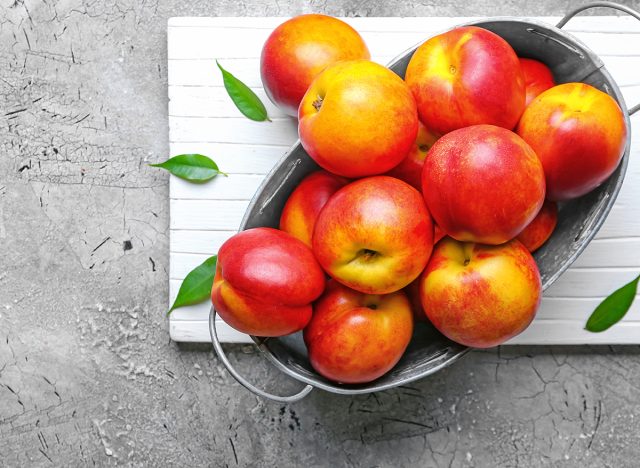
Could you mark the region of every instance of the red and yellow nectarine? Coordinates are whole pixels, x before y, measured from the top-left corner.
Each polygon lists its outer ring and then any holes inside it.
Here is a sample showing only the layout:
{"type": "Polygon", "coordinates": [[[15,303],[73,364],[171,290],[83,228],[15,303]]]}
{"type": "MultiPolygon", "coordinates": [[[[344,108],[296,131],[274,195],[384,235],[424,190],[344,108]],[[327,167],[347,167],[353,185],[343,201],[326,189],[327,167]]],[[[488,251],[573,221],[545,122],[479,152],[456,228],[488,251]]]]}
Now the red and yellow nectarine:
{"type": "Polygon", "coordinates": [[[626,123],[622,112],[616,101],[609,95],[585,83],[566,83],[554,87],[540,94],[526,109],[518,125],[517,132],[535,151],[543,165],[547,184],[547,198],[556,201],[565,200],[582,196],[597,187],[613,173],[619,164],[624,152],[627,133],[626,123]]]}
{"type": "Polygon", "coordinates": [[[454,131],[440,138],[429,151],[423,170],[423,194],[430,212],[438,226],[448,235],[458,240],[495,244],[501,244],[515,237],[533,220],[544,202],[545,190],[544,174],[541,163],[532,149],[516,134],[503,128],[489,125],[477,125],[454,131]]]}
{"type": "Polygon", "coordinates": [[[318,215],[330,197],[339,189],[348,183],[348,180],[325,171],[320,170],[312,173],[303,179],[288,198],[280,217],[280,229],[301,240],[310,247],[314,228],[318,215]]]}
{"type": "Polygon", "coordinates": [[[459,242],[448,238],[438,243],[427,267],[421,277],[421,301],[428,318],[439,331],[452,340],[470,347],[485,348],[499,345],[523,331],[533,320],[541,299],[541,279],[534,259],[525,247],[516,239],[498,246],[459,242]]]}
{"type": "Polygon", "coordinates": [[[523,73],[526,89],[526,93],[525,106],[527,106],[540,94],[555,85],[554,77],[550,69],[543,63],[534,59],[520,58],[519,60],[523,73]]]}
{"type": "Polygon", "coordinates": [[[405,158],[396,166],[384,175],[395,177],[408,183],[418,190],[422,191],[421,180],[422,170],[424,165],[424,161],[429,150],[437,140],[438,137],[427,129],[422,123],[419,123],[419,130],[414,144],[405,158]]]}
{"type": "Polygon", "coordinates": [[[433,227],[431,219],[420,193],[415,189],[401,180],[385,176],[376,176],[355,181],[337,191],[328,201],[317,219],[312,242],[313,250],[319,262],[329,275],[349,287],[368,294],[386,294],[402,289],[418,276],[428,261],[433,245],[433,227]]]}
{"type": "Polygon", "coordinates": [[[525,107],[525,86],[522,71],[516,54],[509,44],[498,35],[483,28],[469,26],[456,28],[429,39],[416,50],[407,67],[405,79],[416,98],[420,119],[429,129],[441,135],[460,128],[480,124],[491,124],[513,130],[525,107]]]}
{"type": "Polygon", "coordinates": [[[364,383],[374,380],[389,371],[400,359],[411,339],[413,328],[413,320],[410,304],[404,292],[400,291],[386,295],[370,295],[355,291],[331,279],[327,285],[326,291],[314,305],[313,317],[304,331],[304,340],[308,349],[310,362],[315,370],[326,378],[343,383],[364,383]]]}
{"type": "Polygon", "coordinates": [[[328,67],[314,80],[304,97],[299,109],[299,134],[302,145],[309,155],[323,168],[338,175],[354,178],[385,173],[403,160],[413,145],[418,131],[418,121],[416,105],[410,90],[400,77],[382,65],[365,60],[338,63],[328,67]]]}
{"type": "Polygon", "coordinates": [[[312,252],[303,242],[284,232],[269,228],[255,228],[238,233],[226,241],[219,250],[215,276],[212,289],[212,302],[217,312],[226,323],[241,332],[253,335],[269,337],[286,335],[301,330],[311,318],[311,302],[319,297],[325,287],[325,276],[312,252]]]}
{"type": "Polygon", "coordinates": [[[339,61],[370,58],[369,52],[361,36],[348,24],[336,18],[319,14],[308,14],[295,17],[284,22],[273,31],[263,46],[260,67],[262,80],[266,93],[273,102],[291,116],[297,116],[299,104],[312,81],[327,66],[339,61]]]}
{"type": "Polygon", "coordinates": [[[540,211],[533,220],[516,238],[532,253],[542,246],[549,238],[557,225],[558,213],[557,203],[546,200],[540,211]]]}

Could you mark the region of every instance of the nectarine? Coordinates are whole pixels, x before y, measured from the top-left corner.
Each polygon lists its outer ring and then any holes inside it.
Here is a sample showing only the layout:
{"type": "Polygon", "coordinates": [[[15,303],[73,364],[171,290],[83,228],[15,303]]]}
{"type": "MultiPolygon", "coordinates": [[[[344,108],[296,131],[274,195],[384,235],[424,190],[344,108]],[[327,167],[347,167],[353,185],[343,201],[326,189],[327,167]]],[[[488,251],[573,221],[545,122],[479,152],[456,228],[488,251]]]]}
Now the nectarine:
{"type": "Polygon", "coordinates": [[[516,238],[532,253],[542,246],[549,238],[553,232],[557,224],[558,216],[558,210],[556,202],[546,200],[540,211],[533,220],[516,238]]]}
{"type": "Polygon", "coordinates": [[[517,132],[533,149],[542,163],[546,179],[548,199],[556,201],[571,199],[584,195],[598,186],[612,174],[620,163],[625,147],[627,132],[624,116],[616,101],[609,95],[585,83],[565,83],[549,89],[538,96],[526,109],[518,125],[517,132]]]}
{"type": "Polygon", "coordinates": [[[280,229],[301,240],[310,247],[314,228],[319,213],[331,196],[340,188],[347,184],[348,180],[322,170],[313,172],[302,180],[289,197],[283,209],[280,219],[280,229]]]}
{"type": "Polygon", "coordinates": [[[374,380],[389,371],[400,359],[411,339],[413,328],[413,320],[410,304],[404,292],[400,291],[386,295],[368,295],[353,290],[331,279],[328,284],[325,292],[314,305],[313,317],[304,331],[304,340],[308,349],[310,362],[316,371],[327,378],[342,383],[364,383],[374,380]]]}
{"type": "Polygon", "coordinates": [[[421,178],[424,161],[429,150],[437,140],[438,137],[427,129],[422,123],[419,123],[419,130],[414,144],[406,157],[400,163],[385,174],[392,177],[395,177],[408,183],[418,190],[422,190],[421,183],[421,178]]]}
{"type": "Polygon", "coordinates": [[[299,104],[312,81],[321,71],[329,65],[342,60],[369,59],[370,54],[361,36],[348,24],[336,18],[319,14],[308,14],[295,17],[284,22],[273,31],[263,46],[260,67],[262,80],[266,93],[273,102],[291,116],[297,116],[299,104]]]}
{"type": "Polygon", "coordinates": [[[433,227],[431,219],[420,193],[415,189],[401,180],[385,176],[376,176],[355,181],[338,190],[324,206],[317,220],[312,241],[313,251],[321,265],[329,275],[349,287],[368,294],[386,294],[402,289],[418,276],[428,261],[433,245],[433,227]]]}
{"type": "Polygon", "coordinates": [[[269,337],[286,335],[301,330],[311,318],[311,302],[319,297],[325,287],[325,277],[311,250],[301,241],[284,232],[269,228],[255,228],[238,233],[226,241],[219,250],[215,276],[212,289],[212,302],[217,312],[225,322],[237,330],[248,334],[269,337]]]}
{"type": "Polygon", "coordinates": [[[416,98],[420,119],[429,129],[441,135],[460,128],[480,124],[491,124],[513,130],[525,107],[525,86],[522,71],[516,54],[510,45],[498,35],[483,28],[468,26],[459,27],[429,39],[416,50],[407,67],[405,79],[416,98]]]}
{"type": "Polygon", "coordinates": [[[408,87],[399,76],[381,65],[365,60],[338,62],[328,67],[314,80],[304,97],[299,109],[299,134],[302,145],[309,155],[323,168],[333,173],[351,178],[382,174],[401,162],[414,144],[418,129],[418,120],[415,102],[408,87]]]}
{"type": "Polygon", "coordinates": [[[452,340],[470,347],[485,348],[499,345],[523,331],[533,319],[541,300],[541,280],[535,261],[527,249],[517,240],[496,246],[459,242],[448,237],[437,244],[427,267],[421,277],[421,301],[428,318],[439,331],[452,340]]]}
{"type": "Polygon", "coordinates": [[[523,73],[526,89],[526,93],[525,106],[527,106],[540,94],[555,85],[554,77],[550,69],[543,63],[534,59],[520,58],[519,60],[523,73]]]}
{"type": "Polygon", "coordinates": [[[514,133],[504,128],[487,125],[477,125],[453,131],[440,138],[429,151],[423,170],[423,194],[429,209],[437,225],[448,235],[460,241],[470,241],[491,244],[501,244],[515,237],[533,220],[544,202],[545,192],[544,173],[540,161],[529,145],[514,133]]]}

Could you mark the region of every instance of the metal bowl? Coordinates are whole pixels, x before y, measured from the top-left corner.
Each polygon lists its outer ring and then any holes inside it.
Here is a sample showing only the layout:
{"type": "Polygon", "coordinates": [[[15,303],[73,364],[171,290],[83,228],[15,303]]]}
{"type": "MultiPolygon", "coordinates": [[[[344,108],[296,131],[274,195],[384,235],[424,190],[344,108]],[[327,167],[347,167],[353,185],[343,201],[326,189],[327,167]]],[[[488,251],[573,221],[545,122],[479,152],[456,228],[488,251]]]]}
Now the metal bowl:
{"type": "MultiPolygon", "coordinates": [[[[322,377],[311,367],[301,333],[278,338],[251,337],[265,355],[280,371],[313,387],[340,394],[358,394],[385,390],[425,377],[454,362],[466,353],[469,349],[448,339],[429,324],[418,324],[410,345],[400,361],[389,373],[370,383],[355,385],[338,384],[322,377]]],[[[611,95],[624,111],[626,126],[630,129],[629,114],[620,90],[598,57],[576,38],[557,27],[540,22],[517,18],[497,18],[474,21],[466,24],[481,27],[494,32],[509,42],[519,56],[537,59],[550,66],[557,83],[577,81],[587,83],[611,95]]],[[[612,207],[622,184],[629,157],[630,137],[629,133],[621,163],[611,177],[597,189],[582,197],[560,204],[558,225],[551,238],[534,255],[541,274],[543,290],[547,288],[569,267],[599,230],[612,207]]],[[[262,226],[278,227],[280,214],[289,195],[305,176],[319,167],[307,154],[298,140],[279,162],[261,185],[248,208],[241,225],[241,230],[262,226]]],[[[402,78],[417,45],[390,62],[388,67],[402,78]]],[[[560,25],[570,18],[570,13],[560,25]]]]}

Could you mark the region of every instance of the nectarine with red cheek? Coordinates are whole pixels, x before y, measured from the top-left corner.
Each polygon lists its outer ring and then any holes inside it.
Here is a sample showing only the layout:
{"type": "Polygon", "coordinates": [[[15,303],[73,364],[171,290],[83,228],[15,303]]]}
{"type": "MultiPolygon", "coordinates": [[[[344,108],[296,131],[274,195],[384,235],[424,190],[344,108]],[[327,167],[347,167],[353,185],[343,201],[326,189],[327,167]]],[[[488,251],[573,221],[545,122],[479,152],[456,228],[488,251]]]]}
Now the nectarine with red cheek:
{"type": "Polygon", "coordinates": [[[229,325],[241,332],[253,335],[269,337],[286,335],[300,330],[305,327],[311,317],[311,303],[321,295],[325,285],[324,274],[312,252],[303,242],[284,232],[270,228],[255,228],[237,233],[220,247],[212,290],[212,302],[220,317],[229,325]]]}
{"type": "Polygon", "coordinates": [[[548,199],[558,201],[579,197],[591,191],[605,181],[617,168],[623,156],[628,132],[624,116],[617,102],[610,96],[594,87],[584,83],[565,83],[549,89],[538,96],[526,109],[518,125],[517,132],[533,149],[542,163],[546,179],[548,199]]]}
{"type": "Polygon", "coordinates": [[[514,133],[501,127],[486,125],[477,125],[453,131],[440,138],[429,151],[423,170],[423,194],[429,210],[438,226],[448,235],[458,240],[494,244],[501,244],[515,237],[533,220],[543,204],[545,195],[545,181],[542,166],[537,156],[528,144],[514,133]]]}
{"type": "Polygon", "coordinates": [[[335,175],[321,170],[312,173],[303,179],[288,198],[280,217],[280,229],[299,239],[310,247],[314,228],[318,215],[330,197],[339,189],[348,183],[347,179],[335,175]]]}
{"type": "Polygon", "coordinates": [[[556,202],[546,200],[540,211],[533,220],[516,238],[532,253],[542,246],[549,238],[552,234],[557,224],[558,216],[558,210],[556,202]]]}
{"type": "Polygon", "coordinates": [[[499,345],[523,331],[533,320],[541,299],[541,281],[537,265],[528,250],[517,240],[496,246],[459,242],[448,237],[437,244],[427,267],[421,276],[421,301],[428,318],[439,331],[452,340],[469,347],[486,348],[499,345]]]}
{"type": "Polygon", "coordinates": [[[414,144],[405,158],[396,166],[385,174],[386,175],[397,178],[406,182],[418,190],[422,191],[421,180],[422,170],[424,165],[424,161],[429,150],[437,140],[438,137],[427,129],[422,123],[419,123],[419,130],[414,144]]]}
{"type": "Polygon", "coordinates": [[[393,368],[399,360],[410,342],[413,329],[413,320],[410,304],[404,292],[400,291],[386,295],[370,295],[355,291],[331,279],[328,284],[325,292],[314,305],[313,317],[304,331],[304,340],[308,350],[310,362],[315,370],[326,378],[342,383],[365,383],[380,377],[393,368]]]}
{"type": "Polygon", "coordinates": [[[456,28],[429,39],[416,50],[407,67],[405,78],[417,102],[420,119],[430,130],[442,135],[457,129],[477,124],[491,124],[513,130],[525,107],[525,86],[522,71],[516,54],[510,45],[498,35],[483,28],[469,26],[456,28]]]}
{"type": "Polygon", "coordinates": [[[526,89],[526,93],[525,106],[528,106],[533,100],[533,99],[546,90],[555,86],[555,83],[553,75],[550,69],[543,63],[534,59],[520,58],[519,60],[523,73],[526,89]]]}
{"type": "Polygon", "coordinates": [[[376,176],[358,180],[347,185],[335,193],[324,206],[317,220],[312,241],[313,251],[320,264],[330,276],[349,287],[368,294],[386,294],[402,289],[418,276],[428,261],[433,245],[433,225],[423,199],[418,191],[403,181],[386,176],[376,176]]]}
{"type": "Polygon", "coordinates": [[[336,18],[319,14],[308,14],[295,17],[284,22],[275,29],[264,44],[261,56],[260,67],[263,85],[269,98],[289,115],[296,117],[301,100],[314,78],[328,66],[339,61],[370,58],[369,52],[361,36],[348,24],[336,18]]]}

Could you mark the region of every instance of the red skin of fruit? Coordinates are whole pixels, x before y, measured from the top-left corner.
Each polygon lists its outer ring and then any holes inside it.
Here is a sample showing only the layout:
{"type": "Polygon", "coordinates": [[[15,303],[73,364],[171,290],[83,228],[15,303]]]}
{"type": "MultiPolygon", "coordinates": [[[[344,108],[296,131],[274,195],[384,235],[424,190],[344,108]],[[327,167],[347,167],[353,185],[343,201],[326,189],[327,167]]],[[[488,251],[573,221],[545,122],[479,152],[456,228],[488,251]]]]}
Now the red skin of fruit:
{"type": "Polygon", "coordinates": [[[351,26],[336,18],[318,14],[309,14],[295,17],[284,22],[273,31],[263,46],[261,57],[261,77],[266,92],[271,100],[290,116],[296,116],[301,100],[314,78],[329,65],[341,60],[370,59],[370,54],[362,38],[351,26]]]}
{"type": "Polygon", "coordinates": [[[272,337],[286,335],[300,330],[306,326],[311,317],[312,310],[311,302],[318,298],[324,289],[325,277],[311,250],[301,241],[286,233],[272,228],[253,228],[239,233],[227,240],[220,248],[212,290],[212,302],[217,312],[225,322],[240,332],[258,336],[272,337]]]}
{"type": "Polygon", "coordinates": [[[311,240],[318,215],[330,197],[339,189],[348,183],[349,180],[321,170],[312,173],[303,179],[289,197],[283,209],[280,220],[280,229],[303,241],[307,246],[311,247],[311,240]]]}
{"type": "Polygon", "coordinates": [[[331,197],[321,212],[317,220],[312,241],[313,251],[320,264],[330,276],[349,287],[368,294],[386,294],[400,290],[418,277],[428,261],[433,245],[433,227],[431,219],[420,193],[405,182],[386,176],[376,176],[358,180],[349,184],[338,191],[331,197]]]}
{"type": "Polygon", "coordinates": [[[429,39],[417,49],[408,66],[405,78],[416,99],[420,119],[430,130],[442,135],[457,129],[478,124],[491,124],[510,129],[514,128],[525,106],[525,88],[524,79],[517,55],[508,43],[499,36],[485,29],[470,26],[457,28],[429,39]]]}
{"type": "Polygon", "coordinates": [[[395,177],[408,183],[418,190],[422,190],[421,183],[421,176],[425,158],[429,150],[437,140],[438,137],[431,132],[421,123],[419,123],[419,128],[416,140],[409,153],[402,161],[401,163],[386,173],[387,176],[395,177]]]}
{"type": "Polygon", "coordinates": [[[543,63],[534,59],[520,58],[520,63],[524,77],[526,89],[526,93],[525,106],[528,106],[533,100],[533,99],[546,90],[552,88],[555,84],[553,75],[550,69],[543,63]]]}
{"type": "Polygon", "coordinates": [[[386,295],[367,295],[351,289],[331,279],[327,285],[326,291],[314,305],[313,317],[304,332],[304,339],[308,349],[310,362],[315,370],[326,378],[342,383],[360,383],[369,382],[383,375],[394,367],[401,357],[410,341],[413,329],[413,321],[410,303],[405,294],[401,291],[386,295]]]}
{"type": "Polygon", "coordinates": [[[523,331],[531,323],[539,306],[541,298],[541,280],[535,261],[527,249],[517,240],[496,246],[459,242],[447,237],[435,246],[432,257],[420,280],[421,301],[428,318],[439,331],[452,340],[469,347],[486,348],[499,345],[523,331]]]}
{"type": "Polygon", "coordinates": [[[410,90],[402,79],[386,67],[367,60],[357,60],[337,63],[326,68],[311,84],[300,105],[298,129],[301,143],[308,154],[325,170],[345,177],[354,178],[382,174],[397,165],[405,158],[415,141],[418,130],[418,121],[416,105],[410,90]]]}
{"type": "Polygon", "coordinates": [[[566,83],[554,87],[540,94],[526,109],[518,125],[517,132],[535,151],[543,165],[547,183],[547,198],[554,201],[572,199],[586,194],[601,184],[615,171],[623,155],[628,132],[622,111],[614,99],[605,93],[585,83],[566,83]]]}
{"type": "Polygon", "coordinates": [[[542,246],[549,238],[553,232],[557,224],[558,214],[557,203],[546,200],[540,211],[533,220],[516,238],[532,253],[542,246]]]}
{"type": "Polygon", "coordinates": [[[478,125],[454,131],[440,138],[429,152],[423,171],[423,194],[430,212],[438,226],[448,235],[458,240],[494,244],[501,244],[517,236],[534,218],[542,206],[545,195],[545,179],[541,163],[531,148],[513,132],[499,127],[487,125],[478,125]]]}

